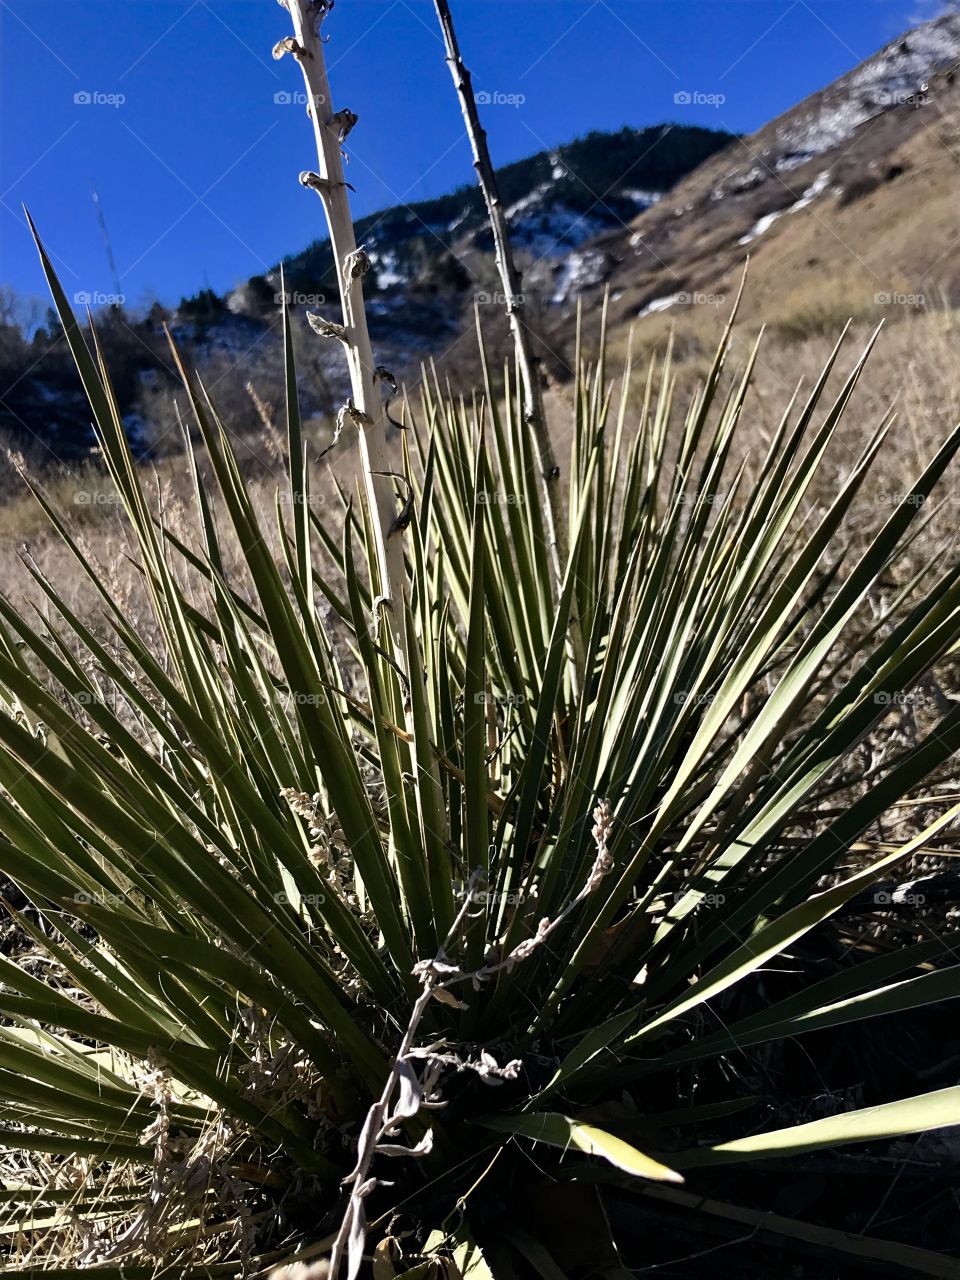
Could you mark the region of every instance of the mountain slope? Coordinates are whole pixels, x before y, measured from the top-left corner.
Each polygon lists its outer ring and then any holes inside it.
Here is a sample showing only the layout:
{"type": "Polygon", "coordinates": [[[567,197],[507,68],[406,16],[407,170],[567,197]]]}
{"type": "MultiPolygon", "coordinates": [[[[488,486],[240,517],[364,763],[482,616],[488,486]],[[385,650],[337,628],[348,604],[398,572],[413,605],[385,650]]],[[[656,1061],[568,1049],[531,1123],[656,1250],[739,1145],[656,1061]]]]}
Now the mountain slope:
{"type": "MultiPolygon", "coordinates": [[[[121,410],[132,437],[166,446],[180,436],[169,407],[176,387],[169,373],[163,324],[169,323],[190,364],[201,367],[239,429],[259,427],[260,413],[245,386],[251,380],[267,402],[282,399],[282,357],[278,326],[279,269],[253,278],[224,298],[205,288],[170,313],[159,305],[139,318],[116,308],[103,309],[98,319],[103,342],[110,348],[121,410]]],[[[497,284],[482,198],[475,185],[436,199],[384,210],[359,220],[358,235],[375,265],[366,282],[371,329],[379,360],[401,377],[415,374],[422,360],[448,352],[469,327],[474,298],[496,294],[497,284]]],[[[577,243],[627,222],[702,161],[729,143],[730,135],[710,129],[664,126],[588,136],[504,167],[497,174],[515,238],[528,257],[542,256],[556,267],[577,243]]],[[[84,454],[92,444],[82,392],[55,320],[25,335],[10,319],[0,319],[0,437],[31,449],[40,463],[84,454]]],[[[328,240],[321,240],[284,261],[285,278],[301,352],[303,412],[319,416],[335,413],[347,389],[344,362],[335,344],[318,343],[305,322],[307,309],[338,315],[337,286],[328,240]]],[[[496,330],[499,306],[486,309],[496,330]]],[[[476,377],[475,360],[464,377],[476,377]]]]}
{"type": "MultiPolygon", "coordinates": [[[[679,183],[667,198],[623,227],[600,235],[577,251],[595,261],[587,293],[604,286],[610,289],[613,326],[641,321],[641,334],[678,320],[695,327],[715,323],[714,305],[731,295],[748,255],[752,265],[745,315],[789,327],[793,318],[818,310],[857,316],[893,314],[890,309],[960,301],[960,267],[955,252],[960,236],[960,88],[953,70],[960,58],[960,16],[952,15],[927,23],[892,42],[860,66],[749,137],[738,139],[679,183]]],[[[569,307],[560,307],[548,319],[554,337],[569,325],[569,307]]]]}
{"type": "MultiPolygon", "coordinates": [[[[697,127],[664,125],[640,130],[625,128],[616,133],[593,133],[551,151],[544,151],[499,169],[496,176],[516,244],[550,257],[561,257],[583,241],[627,221],[656,202],[677,181],[732,140],[729,133],[697,127]]],[[[374,293],[404,285],[463,279],[449,259],[466,270],[470,252],[488,250],[491,244],[481,195],[475,183],[440,198],[389,208],[357,220],[357,242],[364,244],[375,265],[368,282],[374,293]]],[[[309,293],[322,291],[334,284],[329,241],[325,238],[283,261],[290,291],[309,293]]],[[[278,278],[278,268],[267,277],[271,284],[278,278]]]]}
{"type": "MultiPolygon", "coordinates": [[[[718,307],[729,302],[749,255],[750,284],[743,315],[747,322],[771,322],[783,338],[835,331],[846,317],[893,319],[945,303],[960,308],[960,78],[953,73],[960,54],[960,14],[920,25],[749,137],[669,125],[588,137],[502,168],[499,176],[531,314],[545,339],[539,353],[547,380],[566,381],[573,361],[575,298],[595,309],[605,288],[610,296],[609,333],[616,340],[635,324],[645,346],[671,325],[690,336],[691,353],[712,347],[718,307]]],[[[472,316],[479,301],[494,367],[511,350],[480,192],[469,186],[438,199],[390,209],[360,219],[357,232],[374,265],[367,279],[371,332],[378,361],[412,383],[423,361],[435,358],[453,384],[465,389],[480,382],[472,316]]],[[[206,291],[168,315],[101,317],[123,356],[122,411],[146,440],[178,437],[166,409],[173,386],[164,365],[162,322],[168,319],[190,362],[200,366],[238,424],[260,421],[245,381],[252,380],[262,401],[283,401],[276,271],[254,278],[223,299],[206,291]]],[[[19,441],[36,437],[61,457],[88,444],[75,376],[66,366],[55,326],[27,340],[8,323],[0,335],[0,429],[19,441]]],[[[284,261],[287,289],[292,295],[304,411],[319,417],[333,413],[345,394],[345,370],[337,345],[317,342],[305,323],[308,308],[337,317],[336,283],[327,240],[284,261]]]]}

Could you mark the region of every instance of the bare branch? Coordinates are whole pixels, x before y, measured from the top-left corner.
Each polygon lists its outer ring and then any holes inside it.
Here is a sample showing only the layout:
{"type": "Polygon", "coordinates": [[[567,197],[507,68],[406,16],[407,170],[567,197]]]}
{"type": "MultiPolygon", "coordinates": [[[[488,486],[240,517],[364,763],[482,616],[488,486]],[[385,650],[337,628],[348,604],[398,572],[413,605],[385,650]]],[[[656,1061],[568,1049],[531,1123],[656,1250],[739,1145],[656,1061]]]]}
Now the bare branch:
{"type": "Polygon", "coordinates": [[[333,110],[320,27],[333,5],[327,0],[286,0],[295,33],[275,46],[275,57],[291,51],[300,65],[307,91],[308,112],[313,126],[318,158],[318,170],[301,173],[300,183],[316,191],[323,202],[335,261],[341,266],[338,275],[343,315],[343,326],[309,321],[322,336],[341,338],[348,363],[352,389],[346,420],[357,428],[363,468],[365,492],[372,519],[380,581],[379,594],[396,606],[386,611],[395,662],[405,671],[408,663],[403,602],[407,592],[402,540],[388,537],[396,513],[391,481],[382,474],[391,470],[386,441],[387,421],[376,377],[377,362],[373,357],[362,293],[363,262],[368,260],[363,248],[357,246],[342,167],[341,143],[357,120],[354,112],[333,110]]]}
{"type": "Polygon", "coordinates": [[[559,472],[546,424],[539,371],[532,347],[532,335],[519,275],[512,253],[506,219],[484,130],[480,121],[470,75],[462,60],[448,0],[433,0],[442,31],[449,66],[470,140],[478,181],[487,209],[495,246],[496,260],[505,295],[506,309],[516,349],[523,387],[525,417],[537,451],[545,508],[544,513],[553,569],[558,590],[563,575],[562,566],[565,561],[563,514],[557,481],[559,472]]]}

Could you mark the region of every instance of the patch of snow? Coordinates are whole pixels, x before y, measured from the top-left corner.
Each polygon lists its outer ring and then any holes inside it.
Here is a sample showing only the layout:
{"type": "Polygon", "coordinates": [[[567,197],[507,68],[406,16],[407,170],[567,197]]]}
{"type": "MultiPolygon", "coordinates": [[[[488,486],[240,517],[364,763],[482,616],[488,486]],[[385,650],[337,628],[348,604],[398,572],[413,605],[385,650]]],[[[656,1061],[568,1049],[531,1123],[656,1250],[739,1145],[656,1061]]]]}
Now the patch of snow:
{"type": "Polygon", "coordinates": [[[758,220],[750,231],[738,240],[738,244],[742,246],[750,243],[764,234],[782,214],[785,210],[779,210],[764,215],[758,220]]]}
{"type": "Polygon", "coordinates": [[[833,148],[849,138],[855,129],[879,112],[866,109],[852,98],[823,104],[819,111],[804,117],[796,124],[778,134],[779,139],[786,149],[774,164],[778,171],[789,171],[801,166],[817,155],[833,148]]]}
{"type": "Polygon", "coordinates": [[[778,140],[784,149],[775,166],[780,171],[795,168],[846,140],[862,124],[886,110],[896,107],[920,108],[926,99],[926,82],[931,74],[952,64],[960,57],[960,15],[948,15],[917,27],[905,36],[892,42],[836,83],[816,108],[778,131],[778,140]]]}
{"type": "MultiPolygon", "coordinates": [[[[512,234],[518,244],[542,257],[559,256],[608,229],[611,224],[611,214],[601,209],[593,213],[578,212],[559,199],[553,180],[539,184],[504,211],[512,234]]],[[[637,189],[628,189],[619,193],[634,203],[638,213],[654,204],[660,197],[660,193],[637,189]]],[[[565,171],[553,178],[568,176],[565,171]]]]}
{"type": "Polygon", "coordinates": [[[375,273],[377,286],[382,289],[406,283],[407,279],[400,271],[396,253],[389,250],[368,252],[368,256],[375,273]]]}
{"type": "Polygon", "coordinates": [[[663,194],[659,192],[636,189],[624,189],[620,194],[631,201],[636,204],[642,209],[648,208],[659,202],[663,194]]]}
{"type": "Polygon", "coordinates": [[[960,60],[960,14],[953,13],[927,22],[892,42],[827,88],[808,111],[796,113],[774,129],[772,145],[764,148],[757,165],[727,174],[710,193],[713,201],[751,190],[765,181],[772,171],[790,172],[848,140],[855,130],[871,119],[892,108],[921,109],[929,98],[927,83],[933,75],[960,60]]]}
{"type": "Polygon", "coordinates": [[[801,198],[796,201],[787,212],[794,212],[806,207],[829,187],[830,177],[830,170],[825,170],[817,176],[814,182],[804,192],[801,198]]]}
{"type": "Polygon", "coordinates": [[[246,286],[241,285],[231,291],[226,297],[225,301],[227,310],[234,315],[241,316],[246,314],[248,310],[249,295],[246,286]]]}
{"type": "Polygon", "coordinates": [[[711,192],[711,201],[718,201],[731,194],[741,194],[754,188],[762,182],[765,176],[765,171],[758,166],[753,166],[749,170],[739,171],[729,176],[711,192]]]}
{"type": "Polygon", "coordinates": [[[826,170],[819,174],[813,183],[807,187],[800,198],[787,208],[769,213],[761,217],[747,234],[739,239],[738,244],[742,246],[750,243],[765,233],[774,222],[784,215],[794,213],[808,206],[829,186],[830,178],[830,171],[826,170]]]}
{"type": "Polygon", "coordinates": [[[392,308],[389,303],[385,300],[373,297],[364,300],[364,307],[370,315],[385,316],[391,312],[392,308]]]}
{"type": "Polygon", "coordinates": [[[608,220],[593,215],[580,213],[562,204],[537,210],[532,208],[522,217],[513,216],[509,218],[511,234],[517,244],[541,257],[553,257],[560,256],[605,230],[609,224],[608,220]]]}
{"type": "Polygon", "coordinates": [[[586,250],[571,253],[561,267],[557,276],[551,302],[557,305],[564,303],[570,296],[601,283],[608,264],[605,253],[595,250],[586,250]]]}
{"type": "Polygon", "coordinates": [[[545,205],[545,197],[552,192],[552,185],[548,183],[542,183],[535,187],[526,195],[522,197],[504,211],[508,221],[532,208],[545,205]]]}
{"type": "Polygon", "coordinates": [[[685,299],[687,295],[682,292],[657,298],[650,302],[638,312],[638,318],[642,318],[648,315],[660,312],[667,310],[685,299]]]}

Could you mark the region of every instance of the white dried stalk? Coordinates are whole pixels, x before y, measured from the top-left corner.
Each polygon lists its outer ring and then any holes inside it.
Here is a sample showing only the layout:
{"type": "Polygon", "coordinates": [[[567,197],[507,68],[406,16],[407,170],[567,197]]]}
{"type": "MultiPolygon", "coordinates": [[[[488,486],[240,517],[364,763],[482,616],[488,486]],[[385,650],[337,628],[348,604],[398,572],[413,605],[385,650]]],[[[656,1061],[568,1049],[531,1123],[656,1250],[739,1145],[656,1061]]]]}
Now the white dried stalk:
{"type": "MultiPolygon", "coordinates": [[[[343,172],[341,145],[359,119],[350,109],[333,110],[320,27],[334,0],[279,0],[291,15],[295,35],[278,43],[273,56],[292,55],[299,63],[307,89],[308,111],[315,137],[319,171],[300,174],[301,184],[316,191],[324,207],[337,273],[344,325],[309,323],[322,337],[341,341],[347,357],[353,394],[337,415],[337,439],[346,421],[356,426],[379,575],[379,591],[373,582],[373,629],[377,631],[381,618],[387,622],[392,652],[387,659],[398,673],[405,696],[408,732],[415,743],[406,629],[408,593],[404,553],[404,509],[398,512],[386,437],[390,400],[383,404],[380,383],[385,381],[397,394],[394,376],[374,359],[364,306],[362,281],[370,262],[362,246],[357,246],[343,172]]],[[[432,750],[422,759],[414,746],[415,766],[433,778],[435,796],[440,794],[439,766],[432,750]]],[[[446,815],[438,804],[432,813],[421,813],[421,823],[437,831],[442,841],[447,835],[446,815]]],[[[406,516],[407,524],[412,514],[412,503],[406,516]]]]}
{"type": "Polygon", "coordinates": [[[394,661],[406,672],[407,665],[404,608],[407,591],[402,539],[388,537],[397,510],[393,485],[387,476],[391,469],[386,442],[387,420],[382,403],[364,307],[362,285],[365,251],[357,246],[342,165],[341,144],[358,118],[349,109],[333,110],[320,31],[322,21],[332,7],[330,0],[280,0],[291,16],[295,35],[278,42],[273,56],[292,55],[299,63],[306,85],[308,109],[317,148],[318,172],[301,174],[301,183],[317,192],[324,207],[338,277],[344,325],[312,325],[325,336],[341,340],[346,354],[353,393],[346,415],[357,428],[367,502],[370,508],[380,580],[378,597],[391,634],[394,661]]]}

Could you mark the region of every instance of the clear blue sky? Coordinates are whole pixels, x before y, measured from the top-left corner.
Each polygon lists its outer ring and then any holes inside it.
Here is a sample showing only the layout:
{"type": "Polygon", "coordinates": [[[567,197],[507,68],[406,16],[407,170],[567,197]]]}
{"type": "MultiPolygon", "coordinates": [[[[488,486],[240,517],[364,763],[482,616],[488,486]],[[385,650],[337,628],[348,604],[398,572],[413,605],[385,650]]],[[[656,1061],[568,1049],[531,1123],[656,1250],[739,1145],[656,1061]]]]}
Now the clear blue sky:
{"type": "MultiPolygon", "coordinates": [[[[158,298],[170,302],[207,284],[221,291],[323,235],[321,203],[297,185],[297,172],[314,164],[304,107],[275,101],[275,95],[303,89],[294,60],[271,61],[271,46],[289,31],[288,14],[273,0],[0,0],[0,281],[30,295],[44,289],[19,206],[26,202],[55,256],[68,293],[114,291],[91,192],[98,189],[128,306],[158,298]]],[[[936,0],[452,0],[462,48],[478,89],[524,99],[483,109],[496,163],[508,162],[587,131],[680,120],[748,132],[837,76],[937,7],[936,0]],[[677,106],[673,97],[683,91],[724,96],[722,105],[677,106]]],[[[357,212],[442,193],[472,179],[470,157],[429,0],[339,0],[325,25],[335,105],[357,111],[361,121],[348,141],[357,212]]]]}

